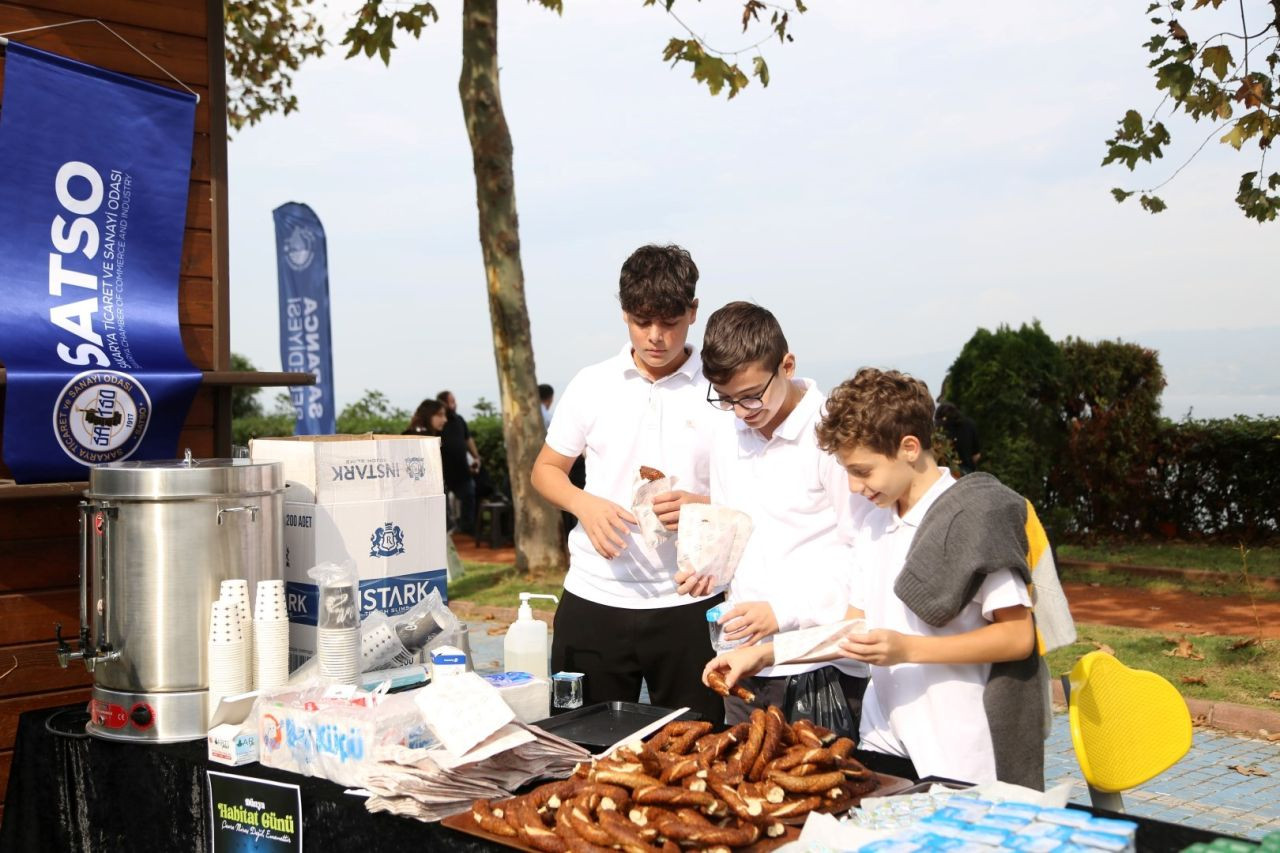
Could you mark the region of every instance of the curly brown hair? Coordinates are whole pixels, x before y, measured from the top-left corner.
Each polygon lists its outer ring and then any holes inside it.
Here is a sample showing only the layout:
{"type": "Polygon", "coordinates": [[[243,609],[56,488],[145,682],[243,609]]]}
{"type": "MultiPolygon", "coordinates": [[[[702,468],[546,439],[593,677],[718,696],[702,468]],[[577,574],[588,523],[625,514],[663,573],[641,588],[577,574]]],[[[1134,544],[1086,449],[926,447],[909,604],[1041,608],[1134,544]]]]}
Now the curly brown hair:
{"type": "Polygon", "coordinates": [[[902,372],[864,367],[852,378],[837,386],[827,399],[823,416],[817,428],[818,441],[822,449],[831,453],[865,447],[876,453],[891,457],[897,455],[902,439],[909,435],[917,436],[922,448],[929,449],[932,444],[934,402],[925,383],[902,372]]]}
{"type": "Polygon", "coordinates": [[[694,306],[696,290],[699,272],[688,251],[674,244],[661,246],[651,244],[638,248],[624,263],[620,272],[619,299],[624,311],[634,316],[650,319],[664,319],[681,315],[694,306]]]}

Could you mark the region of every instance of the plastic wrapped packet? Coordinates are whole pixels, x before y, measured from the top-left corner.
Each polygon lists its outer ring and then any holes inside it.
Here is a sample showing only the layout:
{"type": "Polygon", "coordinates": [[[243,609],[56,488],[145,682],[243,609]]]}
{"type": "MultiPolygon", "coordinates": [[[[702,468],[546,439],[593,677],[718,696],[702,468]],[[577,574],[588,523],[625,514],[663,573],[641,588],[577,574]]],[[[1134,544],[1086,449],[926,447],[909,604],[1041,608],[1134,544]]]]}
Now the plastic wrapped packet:
{"type": "Polygon", "coordinates": [[[677,478],[673,476],[662,476],[655,478],[645,477],[646,472],[659,473],[652,469],[643,468],[637,477],[632,504],[632,512],[636,519],[641,538],[651,548],[656,548],[673,535],[658,518],[653,507],[654,497],[675,490],[677,478]]]}
{"type": "Polygon", "coordinates": [[[678,528],[677,553],[677,568],[691,571],[700,576],[710,576],[716,588],[729,583],[741,558],[753,528],[751,519],[746,513],[723,506],[693,503],[682,506],[678,528]]]}
{"type": "Polygon", "coordinates": [[[442,633],[457,632],[461,623],[444,602],[437,589],[433,589],[406,612],[391,618],[392,625],[396,634],[407,652],[413,656],[427,647],[430,642],[442,633]]]}
{"type": "Polygon", "coordinates": [[[376,691],[370,692],[343,685],[329,685],[300,689],[286,688],[262,697],[258,704],[258,725],[261,763],[266,766],[310,776],[322,777],[343,785],[360,787],[363,769],[378,758],[379,748],[396,745],[420,748],[431,745],[434,740],[410,694],[389,695],[376,691]]]}
{"type": "Polygon", "coordinates": [[[403,666],[413,662],[413,656],[404,646],[392,624],[392,620],[383,611],[372,611],[361,621],[361,672],[365,673],[388,668],[403,666]]]}

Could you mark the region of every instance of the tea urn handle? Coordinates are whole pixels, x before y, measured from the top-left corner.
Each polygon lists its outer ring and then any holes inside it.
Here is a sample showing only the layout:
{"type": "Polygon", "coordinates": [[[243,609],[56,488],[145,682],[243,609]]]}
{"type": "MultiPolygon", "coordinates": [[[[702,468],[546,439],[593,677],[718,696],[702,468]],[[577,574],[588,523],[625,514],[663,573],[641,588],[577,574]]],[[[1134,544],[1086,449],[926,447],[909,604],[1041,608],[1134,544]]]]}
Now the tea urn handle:
{"type": "Polygon", "coordinates": [[[220,527],[224,522],[224,515],[235,513],[239,513],[248,512],[251,521],[256,522],[260,508],[257,504],[224,508],[219,508],[217,514],[217,523],[220,527]]]}

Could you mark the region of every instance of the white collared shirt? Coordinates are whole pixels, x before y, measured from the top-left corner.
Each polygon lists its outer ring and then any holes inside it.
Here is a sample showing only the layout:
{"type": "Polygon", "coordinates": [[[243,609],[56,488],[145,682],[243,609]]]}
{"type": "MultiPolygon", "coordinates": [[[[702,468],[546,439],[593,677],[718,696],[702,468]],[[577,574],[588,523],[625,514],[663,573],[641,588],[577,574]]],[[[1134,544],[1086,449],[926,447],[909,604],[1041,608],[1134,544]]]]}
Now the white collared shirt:
{"type": "MultiPolygon", "coordinates": [[[[863,700],[859,747],[911,759],[918,773],[977,783],[995,780],[995,760],[983,699],[991,664],[923,664],[871,666],[871,681],[863,700]]],[[[895,507],[878,508],[867,514],[855,540],[855,561],[863,582],[850,602],[865,611],[869,628],[885,628],[912,635],[941,636],[970,632],[991,623],[994,610],[1017,605],[1031,606],[1026,587],[1009,569],[988,574],[975,596],[948,625],[936,629],[914,614],[892,591],[916,532],[928,509],[956,480],[943,468],[940,478],[902,518],[895,507]]]]}
{"type": "MultiPolygon", "coordinates": [[[[580,370],[564,391],[547,431],[546,444],[553,451],[571,458],[586,453],[586,492],[605,498],[630,511],[640,465],[656,468],[675,479],[675,488],[703,495],[709,492],[708,474],[711,433],[719,413],[705,401],[708,385],[702,373],[700,356],[689,346],[690,355],[677,371],[653,382],[636,367],[628,344],[617,356],[580,370]]],[[[627,547],[612,561],[598,554],[582,526],[576,525],[569,536],[570,567],[564,583],[567,592],[602,605],[633,608],[656,608],[687,604],[700,599],[677,595],[673,578],[676,570],[674,534],[655,550],[647,547],[635,528],[622,537],[627,547]]]]}
{"type": "MultiPolygon", "coordinates": [[[[723,413],[711,456],[711,502],[745,512],[752,518],[752,532],[728,591],[729,602],[767,601],[771,606],[782,632],[842,620],[853,592],[849,588],[853,578],[852,545],[854,530],[861,516],[875,507],[863,497],[850,493],[847,475],[835,457],[819,448],[815,431],[826,397],[811,379],[792,380],[805,391],[796,407],[768,438],[736,417],[723,413]]],[[[822,664],[786,664],[762,670],[759,675],[776,677],[803,672],[828,665],[822,664]]],[[[866,676],[866,665],[847,660],[836,663],[847,673],[866,676]]]]}

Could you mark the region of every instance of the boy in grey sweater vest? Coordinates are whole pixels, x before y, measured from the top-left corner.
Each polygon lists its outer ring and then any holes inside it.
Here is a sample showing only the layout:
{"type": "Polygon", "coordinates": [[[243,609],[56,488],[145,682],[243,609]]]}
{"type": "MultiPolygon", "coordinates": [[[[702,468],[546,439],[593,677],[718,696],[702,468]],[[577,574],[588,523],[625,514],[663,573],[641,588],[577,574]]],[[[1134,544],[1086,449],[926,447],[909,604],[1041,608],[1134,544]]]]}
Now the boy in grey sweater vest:
{"type": "MultiPolygon", "coordinates": [[[[851,490],[871,500],[878,507],[865,517],[854,545],[859,576],[847,618],[866,618],[867,628],[840,641],[837,654],[871,664],[871,684],[864,699],[859,756],[874,768],[877,755],[910,761],[916,776],[937,776],[977,783],[994,779],[1043,788],[1043,670],[1037,650],[1030,595],[1025,501],[989,477],[956,481],[936,464],[931,447],[934,404],[925,384],[902,373],[865,368],[833,391],[818,430],[819,445],[835,454],[847,472],[851,490]]],[[[730,684],[785,655],[788,645],[780,634],[776,644],[740,648],[712,660],[705,671],[721,670],[730,684]]]]}

